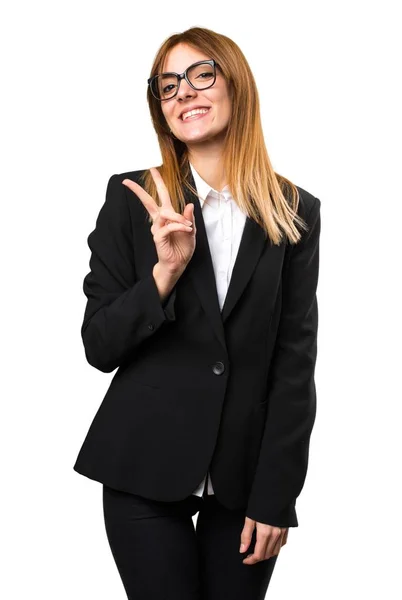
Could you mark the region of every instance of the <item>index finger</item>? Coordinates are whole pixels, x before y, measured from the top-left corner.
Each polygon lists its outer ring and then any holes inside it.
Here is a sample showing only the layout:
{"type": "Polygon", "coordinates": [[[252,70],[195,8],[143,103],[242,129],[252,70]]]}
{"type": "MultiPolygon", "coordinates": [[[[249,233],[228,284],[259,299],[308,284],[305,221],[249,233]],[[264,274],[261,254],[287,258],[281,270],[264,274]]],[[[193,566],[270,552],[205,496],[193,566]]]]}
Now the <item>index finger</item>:
{"type": "Polygon", "coordinates": [[[262,533],[257,530],[256,535],[256,542],[254,548],[254,550],[252,556],[251,555],[252,560],[259,560],[264,556],[268,546],[268,540],[267,536],[262,534],[262,533]]]}
{"type": "Polygon", "coordinates": [[[138,197],[143,204],[153,220],[156,218],[159,212],[159,208],[155,201],[140,185],[135,182],[127,178],[122,181],[122,184],[132,190],[138,197]]]}
{"type": "Polygon", "coordinates": [[[166,186],[161,175],[155,167],[151,167],[150,171],[154,181],[157,188],[158,195],[161,201],[161,206],[167,208],[172,208],[170,197],[166,186]]]}

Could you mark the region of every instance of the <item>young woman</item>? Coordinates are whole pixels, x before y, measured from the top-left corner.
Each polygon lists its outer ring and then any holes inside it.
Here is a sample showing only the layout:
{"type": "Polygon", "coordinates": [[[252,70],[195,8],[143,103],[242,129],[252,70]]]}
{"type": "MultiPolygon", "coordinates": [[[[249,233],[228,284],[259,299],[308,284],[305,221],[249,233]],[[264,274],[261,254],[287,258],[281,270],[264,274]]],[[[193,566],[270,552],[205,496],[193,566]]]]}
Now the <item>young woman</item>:
{"type": "Polygon", "coordinates": [[[244,55],[231,39],[206,29],[195,27],[166,39],[156,56],[148,83],[148,100],[163,159],[162,167],[111,176],[105,200],[88,241],[91,250],[90,271],[83,282],[87,303],[81,332],[88,362],[103,372],[117,371],[91,425],[74,466],[76,471],[103,484],[103,506],[108,540],[129,599],[255,600],[264,598],[281,547],[286,543],[288,528],[298,526],[295,504],[305,482],[310,437],[317,409],[314,376],[317,348],[318,311],[316,294],[319,262],[320,200],[273,171],[264,144],[256,85],[244,55]],[[196,530],[191,519],[198,512],[196,530]]]}

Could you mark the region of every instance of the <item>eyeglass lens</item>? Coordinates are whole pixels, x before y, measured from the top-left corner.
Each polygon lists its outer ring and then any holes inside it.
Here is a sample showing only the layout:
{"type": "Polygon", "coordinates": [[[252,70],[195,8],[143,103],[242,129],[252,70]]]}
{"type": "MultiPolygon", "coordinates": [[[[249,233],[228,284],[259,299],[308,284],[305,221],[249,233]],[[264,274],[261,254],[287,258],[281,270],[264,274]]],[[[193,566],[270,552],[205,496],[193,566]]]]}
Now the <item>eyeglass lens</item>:
{"type": "MultiPolygon", "coordinates": [[[[215,67],[206,63],[192,66],[187,71],[187,77],[194,88],[200,90],[210,87],[214,80],[215,76],[215,67]]],[[[179,79],[175,74],[168,73],[157,76],[153,82],[153,91],[156,97],[160,99],[167,99],[175,95],[179,86],[179,79]]]]}

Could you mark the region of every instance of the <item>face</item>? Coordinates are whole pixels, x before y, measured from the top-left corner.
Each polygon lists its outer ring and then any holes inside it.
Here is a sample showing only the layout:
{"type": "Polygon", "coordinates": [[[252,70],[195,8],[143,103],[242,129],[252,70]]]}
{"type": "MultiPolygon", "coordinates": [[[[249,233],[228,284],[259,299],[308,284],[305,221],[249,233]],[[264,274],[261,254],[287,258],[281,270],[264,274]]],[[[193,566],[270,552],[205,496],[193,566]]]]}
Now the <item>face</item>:
{"type": "MultiPolygon", "coordinates": [[[[177,95],[170,99],[161,102],[161,107],[169,128],[176,137],[187,145],[216,141],[223,139],[231,114],[231,103],[228,86],[221,72],[217,66],[216,71],[216,81],[212,87],[204,90],[195,90],[182,78],[177,95]],[[186,112],[196,108],[203,108],[208,109],[206,113],[186,117],[186,112]]],[[[185,44],[179,44],[170,51],[163,66],[162,72],[170,72],[183,73],[187,67],[201,60],[210,60],[211,57],[185,44]]]]}

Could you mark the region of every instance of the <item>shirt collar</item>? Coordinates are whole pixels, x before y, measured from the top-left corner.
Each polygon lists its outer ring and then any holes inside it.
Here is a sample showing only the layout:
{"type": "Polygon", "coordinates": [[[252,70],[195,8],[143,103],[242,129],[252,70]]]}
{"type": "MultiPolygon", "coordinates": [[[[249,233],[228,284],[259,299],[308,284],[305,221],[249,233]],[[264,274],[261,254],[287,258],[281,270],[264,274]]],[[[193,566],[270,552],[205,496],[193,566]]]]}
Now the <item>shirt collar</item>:
{"type": "Polygon", "coordinates": [[[201,207],[202,208],[205,201],[209,194],[213,195],[217,198],[221,195],[225,201],[231,199],[228,185],[223,188],[222,192],[220,193],[203,180],[191,163],[189,163],[199,198],[201,207]]]}

